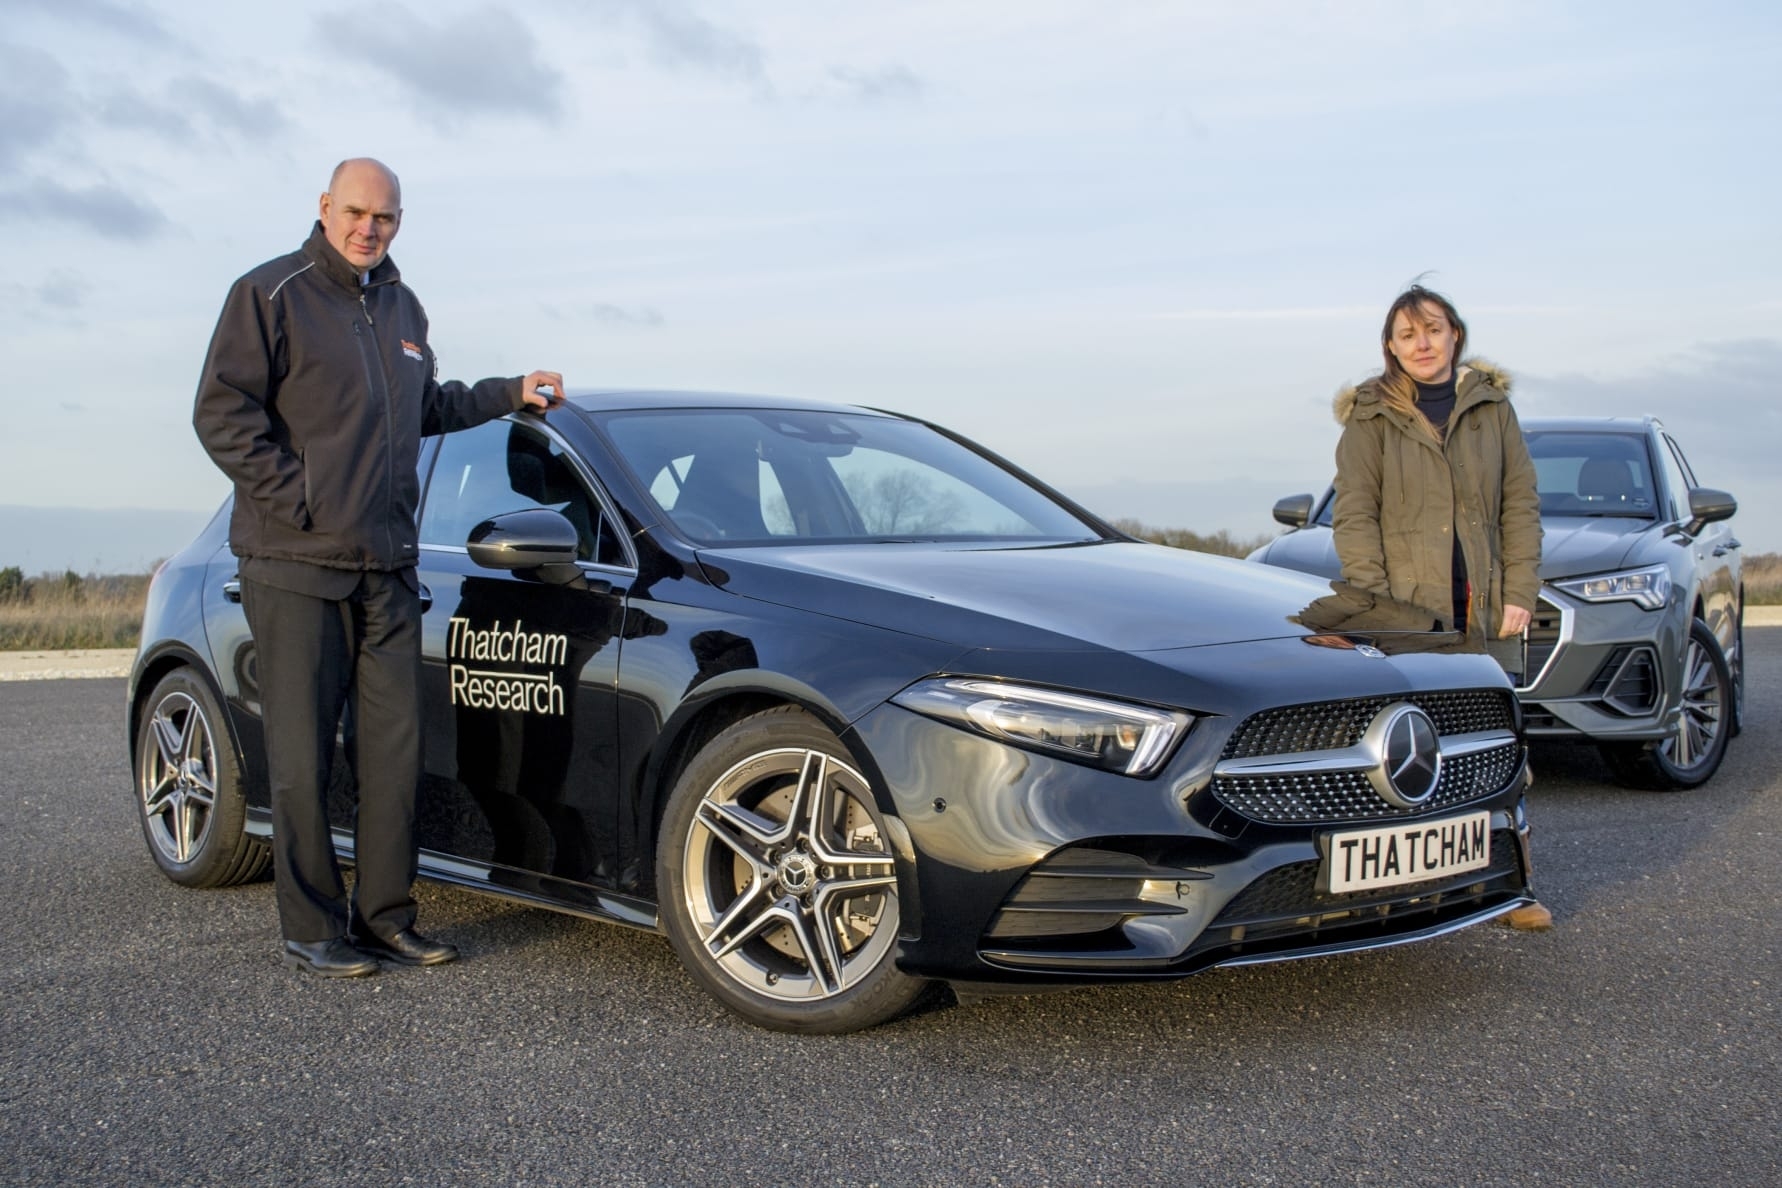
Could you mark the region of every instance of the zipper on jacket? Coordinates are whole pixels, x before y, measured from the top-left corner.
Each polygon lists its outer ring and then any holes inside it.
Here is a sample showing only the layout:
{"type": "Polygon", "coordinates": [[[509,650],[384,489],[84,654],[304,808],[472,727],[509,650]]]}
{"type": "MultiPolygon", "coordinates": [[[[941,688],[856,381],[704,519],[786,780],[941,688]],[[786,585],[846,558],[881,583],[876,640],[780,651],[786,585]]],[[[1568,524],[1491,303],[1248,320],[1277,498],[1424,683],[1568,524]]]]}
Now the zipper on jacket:
{"type": "MultiPolygon", "coordinates": [[[[381,393],[385,428],[385,446],[386,460],[383,477],[385,504],[384,524],[387,544],[386,555],[394,560],[397,552],[391,523],[393,515],[394,458],[393,439],[394,428],[393,399],[387,377],[381,387],[376,383],[371,360],[366,359],[364,340],[366,336],[357,323],[353,323],[355,336],[359,342],[362,365],[365,371],[369,390],[375,395],[381,393]]],[[[371,336],[374,355],[378,354],[376,337],[374,332],[371,336]]],[[[381,356],[375,360],[378,364],[377,373],[382,373],[381,356]]],[[[366,300],[362,289],[360,300],[363,308],[366,300]]],[[[367,323],[375,327],[366,309],[367,323]]]]}
{"type": "Polygon", "coordinates": [[[359,301],[366,320],[367,324],[374,327],[375,322],[369,310],[366,298],[366,288],[362,285],[359,297],[359,301]]]}

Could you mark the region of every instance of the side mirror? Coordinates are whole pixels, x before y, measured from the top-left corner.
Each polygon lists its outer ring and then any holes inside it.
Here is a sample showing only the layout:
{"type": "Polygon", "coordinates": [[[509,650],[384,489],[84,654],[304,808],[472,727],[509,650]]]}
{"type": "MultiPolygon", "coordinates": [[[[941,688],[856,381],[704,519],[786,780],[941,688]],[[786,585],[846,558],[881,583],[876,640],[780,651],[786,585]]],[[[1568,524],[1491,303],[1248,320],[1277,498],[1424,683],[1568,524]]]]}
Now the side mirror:
{"type": "Polygon", "coordinates": [[[1315,501],[1312,494],[1298,494],[1280,499],[1274,504],[1272,513],[1274,520],[1291,528],[1303,528],[1309,520],[1315,501]]]}
{"type": "Polygon", "coordinates": [[[561,513],[545,508],[533,508],[499,514],[480,522],[472,529],[466,541],[467,550],[473,562],[485,568],[520,571],[534,569],[541,580],[562,585],[579,577],[581,571],[575,564],[579,541],[576,529],[561,513]]]}
{"type": "Polygon", "coordinates": [[[1692,537],[1708,524],[1729,519],[1737,512],[1737,502],[1728,492],[1707,488],[1691,488],[1688,493],[1688,500],[1691,520],[1684,530],[1692,537]]]}

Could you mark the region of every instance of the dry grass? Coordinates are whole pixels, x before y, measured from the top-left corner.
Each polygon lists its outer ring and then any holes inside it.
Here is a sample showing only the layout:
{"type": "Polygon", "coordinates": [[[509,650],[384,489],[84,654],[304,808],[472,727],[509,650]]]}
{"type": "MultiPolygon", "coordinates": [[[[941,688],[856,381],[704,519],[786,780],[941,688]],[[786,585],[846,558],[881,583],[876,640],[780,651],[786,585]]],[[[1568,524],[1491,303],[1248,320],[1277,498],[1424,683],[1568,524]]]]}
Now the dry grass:
{"type": "Polygon", "coordinates": [[[1746,591],[1746,602],[1751,605],[1782,605],[1782,554],[1770,553],[1747,555],[1743,561],[1742,574],[1746,591]]]}
{"type": "Polygon", "coordinates": [[[24,579],[16,568],[0,571],[0,651],[136,647],[146,598],[149,575],[79,575],[72,572],[24,579]]]}

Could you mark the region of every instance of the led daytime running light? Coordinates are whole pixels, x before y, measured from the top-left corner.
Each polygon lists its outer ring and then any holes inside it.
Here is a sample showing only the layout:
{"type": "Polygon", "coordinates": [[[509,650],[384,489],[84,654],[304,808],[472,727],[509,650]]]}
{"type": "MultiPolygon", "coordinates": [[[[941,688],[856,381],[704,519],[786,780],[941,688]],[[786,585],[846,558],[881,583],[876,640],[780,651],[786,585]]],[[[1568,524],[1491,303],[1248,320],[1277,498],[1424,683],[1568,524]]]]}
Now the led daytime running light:
{"type": "Polygon", "coordinates": [[[1663,564],[1629,571],[1566,580],[1551,583],[1558,589],[1587,602],[1598,603],[1617,601],[1630,601],[1647,610],[1659,610],[1667,604],[1671,585],[1669,570],[1663,564]]]}
{"type": "Polygon", "coordinates": [[[918,683],[891,699],[904,707],[1010,743],[1135,776],[1149,775],[1162,765],[1175,742],[1191,723],[1190,715],[1050,690],[979,679],[936,679],[918,683]]]}

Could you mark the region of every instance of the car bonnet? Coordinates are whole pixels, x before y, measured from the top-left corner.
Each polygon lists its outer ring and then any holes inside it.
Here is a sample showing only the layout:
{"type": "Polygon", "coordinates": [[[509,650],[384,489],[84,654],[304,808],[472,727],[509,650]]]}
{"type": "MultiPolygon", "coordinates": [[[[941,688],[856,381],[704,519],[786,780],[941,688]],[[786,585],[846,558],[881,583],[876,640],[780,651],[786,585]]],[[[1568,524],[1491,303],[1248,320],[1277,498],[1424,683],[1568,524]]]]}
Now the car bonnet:
{"type": "Polygon", "coordinates": [[[1620,517],[1591,518],[1549,515],[1543,518],[1541,576],[1547,580],[1610,572],[1634,563],[1630,555],[1655,527],[1654,521],[1642,518],[1620,517]]]}
{"type": "Polygon", "coordinates": [[[1303,636],[1307,631],[1289,620],[1312,599],[1329,591],[1328,584],[1287,571],[1157,545],[1111,541],[1068,545],[1014,546],[1006,544],[904,543],[751,547],[700,551],[701,563],[716,585],[736,595],[971,647],[1050,650],[1089,647],[1132,652],[1204,646],[1253,639],[1303,636]]]}

